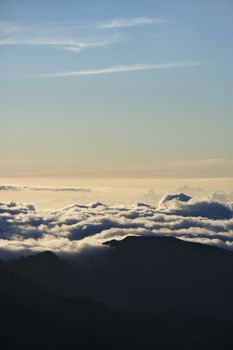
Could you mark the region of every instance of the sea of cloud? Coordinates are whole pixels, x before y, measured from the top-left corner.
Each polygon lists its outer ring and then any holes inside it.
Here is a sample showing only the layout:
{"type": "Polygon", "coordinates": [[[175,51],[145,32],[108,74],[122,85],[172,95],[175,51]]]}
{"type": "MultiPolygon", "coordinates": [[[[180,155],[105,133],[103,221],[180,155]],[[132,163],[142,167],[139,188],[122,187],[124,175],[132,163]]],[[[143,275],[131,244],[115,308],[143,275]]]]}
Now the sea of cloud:
{"type": "Polygon", "coordinates": [[[176,193],[163,196],[157,206],[136,202],[130,205],[109,205],[99,202],[92,203],[88,205],[74,204],[58,210],[39,210],[34,205],[11,202],[0,203],[0,257],[4,258],[29,254],[42,251],[49,250],[61,255],[81,253],[93,249],[109,249],[101,243],[113,239],[121,239],[129,235],[146,236],[170,236],[216,246],[227,249],[233,249],[233,208],[232,204],[209,199],[196,199],[184,193],[176,193]]]}

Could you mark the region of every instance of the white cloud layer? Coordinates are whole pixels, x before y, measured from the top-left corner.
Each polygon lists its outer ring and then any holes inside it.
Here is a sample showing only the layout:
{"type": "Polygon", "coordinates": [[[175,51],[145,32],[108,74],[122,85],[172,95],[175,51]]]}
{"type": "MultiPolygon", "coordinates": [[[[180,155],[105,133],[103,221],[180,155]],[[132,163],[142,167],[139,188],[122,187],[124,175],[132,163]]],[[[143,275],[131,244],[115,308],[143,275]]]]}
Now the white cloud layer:
{"type": "Polygon", "coordinates": [[[109,249],[101,245],[107,240],[123,238],[130,235],[147,236],[170,236],[218,246],[227,249],[233,249],[233,210],[231,205],[211,200],[196,200],[189,196],[181,193],[166,196],[161,200],[157,208],[138,202],[128,206],[124,205],[111,206],[98,202],[87,205],[76,204],[57,210],[44,211],[38,210],[32,205],[12,202],[0,203],[0,256],[9,255],[20,255],[47,250],[51,250],[58,254],[72,254],[82,252],[92,247],[102,247],[102,249],[109,249]]]}

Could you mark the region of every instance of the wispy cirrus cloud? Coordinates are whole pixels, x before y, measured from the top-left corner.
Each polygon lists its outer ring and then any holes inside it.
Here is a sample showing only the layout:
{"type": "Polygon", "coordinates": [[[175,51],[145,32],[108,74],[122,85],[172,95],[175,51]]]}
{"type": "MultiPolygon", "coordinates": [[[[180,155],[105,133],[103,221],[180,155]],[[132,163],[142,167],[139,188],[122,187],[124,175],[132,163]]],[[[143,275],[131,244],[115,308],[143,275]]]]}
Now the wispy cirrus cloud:
{"type": "Polygon", "coordinates": [[[82,50],[87,49],[107,46],[119,42],[119,37],[114,36],[110,33],[106,34],[107,29],[118,28],[122,28],[162,23],[167,21],[161,18],[138,17],[140,18],[120,18],[99,22],[73,23],[64,23],[60,24],[46,23],[36,25],[32,25],[5,21],[0,21],[0,46],[44,46],[54,48],[60,48],[77,53],[82,50]],[[102,29],[106,29],[103,34],[102,29]]]}
{"type": "Polygon", "coordinates": [[[0,38],[0,46],[17,46],[15,45],[22,46],[46,46],[65,49],[71,51],[75,52],[79,52],[84,49],[88,49],[90,48],[107,46],[113,44],[113,42],[116,42],[115,39],[110,40],[110,39],[103,41],[82,41],[66,38],[68,39],[50,38],[43,37],[21,38],[15,38],[11,37],[13,38],[0,38]]]}
{"type": "Polygon", "coordinates": [[[16,23],[8,21],[0,21],[0,34],[1,36],[10,35],[17,32],[25,30],[23,29],[25,28],[21,25],[19,25],[16,23]]]}
{"type": "Polygon", "coordinates": [[[98,35],[98,33],[90,31],[84,26],[65,24],[60,26],[51,24],[35,25],[27,25],[9,22],[0,21],[0,46],[42,46],[54,48],[59,48],[74,52],[79,52],[82,50],[87,49],[107,46],[117,42],[118,40],[114,34],[114,36],[110,35],[98,35]]]}
{"type": "Polygon", "coordinates": [[[110,74],[115,73],[122,73],[135,71],[152,70],[158,70],[175,68],[184,67],[190,67],[199,66],[206,63],[202,62],[172,62],[174,63],[154,64],[136,64],[126,65],[114,66],[96,69],[76,71],[52,73],[44,74],[29,76],[31,78],[45,78],[68,77],[83,76],[90,75],[110,74]]]}
{"type": "Polygon", "coordinates": [[[160,18],[140,17],[136,18],[117,18],[105,21],[101,23],[100,23],[99,27],[103,29],[116,28],[122,28],[138,26],[155,24],[159,24],[167,22],[167,20],[160,18]]]}

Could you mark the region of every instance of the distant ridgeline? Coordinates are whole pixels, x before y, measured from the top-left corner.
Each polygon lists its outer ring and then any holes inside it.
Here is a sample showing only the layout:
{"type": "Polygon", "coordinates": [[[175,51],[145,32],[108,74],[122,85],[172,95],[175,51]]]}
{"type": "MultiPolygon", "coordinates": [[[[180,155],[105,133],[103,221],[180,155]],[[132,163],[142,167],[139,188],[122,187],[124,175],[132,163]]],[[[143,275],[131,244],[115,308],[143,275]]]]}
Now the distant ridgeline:
{"type": "Polygon", "coordinates": [[[43,252],[36,255],[24,257],[6,262],[0,262],[1,329],[0,334],[4,344],[10,342],[12,346],[19,344],[30,346],[37,337],[38,330],[44,334],[37,344],[39,349],[45,341],[47,345],[56,344],[58,348],[66,347],[68,338],[70,347],[79,344],[83,349],[103,344],[113,347],[140,348],[151,345],[158,346],[158,349],[182,348],[196,349],[206,345],[209,349],[233,347],[232,333],[233,329],[233,252],[202,244],[190,243],[173,238],[151,237],[128,237],[120,241],[113,240],[105,243],[109,248],[101,258],[94,254],[75,261],[61,259],[51,252],[43,252]],[[8,338],[13,332],[14,338],[8,338]]]}

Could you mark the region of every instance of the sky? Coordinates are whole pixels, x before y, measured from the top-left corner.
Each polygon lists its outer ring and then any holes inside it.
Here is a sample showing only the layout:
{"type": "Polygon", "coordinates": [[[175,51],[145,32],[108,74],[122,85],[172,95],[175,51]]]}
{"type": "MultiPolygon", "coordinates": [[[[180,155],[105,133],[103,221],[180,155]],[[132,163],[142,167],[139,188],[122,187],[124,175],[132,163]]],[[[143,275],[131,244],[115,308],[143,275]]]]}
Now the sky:
{"type": "Polygon", "coordinates": [[[49,249],[57,253],[77,253],[89,247],[100,247],[105,239],[122,238],[131,235],[162,235],[214,245],[233,250],[233,117],[233,0],[227,0],[87,0],[0,0],[0,249],[1,254],[25,254],[49,249]]]}
{"type": "Polygon", "coordinates": [[[170,0],[116,1],[110,0],[22,1],[0,0],[0,166],[0,178],[47,176],[52,177],[77,177],[180,178],[230,178],[233,173],[233,120],[232,116],[233,108],[233,2],[229,0],[170,0]]]}

